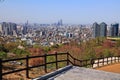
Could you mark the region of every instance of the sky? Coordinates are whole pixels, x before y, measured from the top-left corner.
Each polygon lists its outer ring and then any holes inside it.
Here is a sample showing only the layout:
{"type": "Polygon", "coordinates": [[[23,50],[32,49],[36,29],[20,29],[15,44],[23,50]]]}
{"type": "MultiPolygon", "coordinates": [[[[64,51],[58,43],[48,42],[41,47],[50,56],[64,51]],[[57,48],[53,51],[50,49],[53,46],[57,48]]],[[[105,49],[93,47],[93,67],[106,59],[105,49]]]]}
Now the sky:
{"type": "Polygon", "coordinates": [[[61,19],[63,20],[63,23],[68,24],[90,24],[95,22],[102,23],[100,22],[105,22],[109,24],[111,23],[118,22],[119,24],[120,20],[120,0],[5,0],[1,2],[0,3],[0,22],[7,21],[5,22],[10,22],[23,23],[27,21],[27,20],[31,23],[54,23],[61,19]]]}

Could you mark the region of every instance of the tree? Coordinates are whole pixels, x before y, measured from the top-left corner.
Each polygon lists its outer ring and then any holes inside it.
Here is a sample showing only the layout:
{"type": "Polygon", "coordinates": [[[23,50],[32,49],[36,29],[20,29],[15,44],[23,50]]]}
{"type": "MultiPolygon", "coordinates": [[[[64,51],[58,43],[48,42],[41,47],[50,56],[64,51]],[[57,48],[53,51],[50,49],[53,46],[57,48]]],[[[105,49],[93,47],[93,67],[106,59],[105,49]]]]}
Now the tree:
{"type": "Polygon", "coordinates": [[[103,53],[104,57],[110,57],[111,55],[111,51],[110,53],[109,49],[104,49],[103,53]]]}
{"type": "Polygon", "coordinates": [[[51,48],[46,46],[42,48],[44,49],[43,50],[46,52],[47,52],[51,50],[51,48]]]}
{"type": "Polygon", "coordinates": [[[120,40],[117,40],[116,43],[116,47],[120,47],[120,40]]]}
{"type": "Polygon", "coordinates": [[[0,46],[0,52],[8,52],[8,51],[1,43],[0,46]]]}
{"type": "Polygon", "coordinates": [[[27,55],[30,53],[28,51],[16,48],[15,49],[14,48],[12,52],[18,56],[27,55]]]}
{"type": "Polygon", "coordinates": [[[85,49],[84,55],[84,59],[92,59],[96,58],[96,54],[94,49],[92,48],[87,48],[89,49],[85,49]]]}
{"type": "Polygon", "coordinates": [[[9,43],[4,44],[4,47],[9,51],[11,51],[18,46],[18,44],[13,42],[9,42],[9,43]]]}

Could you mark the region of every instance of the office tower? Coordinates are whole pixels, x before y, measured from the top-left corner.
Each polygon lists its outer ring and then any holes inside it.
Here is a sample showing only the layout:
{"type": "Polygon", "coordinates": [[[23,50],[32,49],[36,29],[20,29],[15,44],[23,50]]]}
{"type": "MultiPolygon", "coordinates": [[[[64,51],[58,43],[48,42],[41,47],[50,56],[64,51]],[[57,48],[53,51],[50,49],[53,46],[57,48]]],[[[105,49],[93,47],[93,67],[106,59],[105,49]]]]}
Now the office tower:
{"type": "Polygon", "coordinates": [[[12,33],[13,37],[15,33],[16,36],[18,34],[17,25],[18,24],[12,23],[11,25],[12,27],[12,31],[11,29],[12,33]]]}
{"type": "Polygon", "coordinates": [[[0,22],[0,36],[2,36],[2,24],[0,22]]]}
{"type": "Polygon", "coordinates": [[[63,19],[59,20],[57,26],[62,26],[63,25],[62,20],[63,19]]]}
{"type": "Polygon", "coordinates": [[[95,38],[100,36],[100,27],[98,23],[96,22],[94,23],[93,24],[93,37],[95,38]]]}
{"type": "Polygon", "coordinates": [[[100,24],[100,37],[106,37],[107,35],[107,24],[103,22],[100,24]]]}
{"type": "Polygon", "coordinates": [[[8,23],[4,22],[2,24],[3,35],[6,36],[8,36],[8,30],[9,30],[7,26],[8,26],[8,23]]]}
{"type": "Polygon", "coordinates": [[[13,32],[17,34],[17,25],[15,23],[11,23],[3,22],[2,25],[2,34],[5,36],[9,36],[7,35],[13,36],[13,32]]]}
{"type": "Polygon", "coordinates": [[[117,23],[113,23],[115,24],[111,24],[110,31],[110,36],[113,37],[117,37],[119,33],[119,24],[117,23]]]}
{"type": "Polygon", "coordinates": [[[27,21],[23,27],[22,33],[25,35],[28,33],[28,19],[27,21]]]}
{"type": "Polygon", "coordinates": [[[27,28],[28,30],[27,25],[23,26],[23,28],[22,32],[25,36],[27,33],[27,28]]]}
{"type": "Polygon", "coordinates": [[[8,35],[11,35],[12,37],[13,33],[16,33],[17,35],[17,25],[14,23],[8,23],[8,27],[7,25],[8,29],[8,35]]]}
{"type": "Polygon", "coordinates": [[[2,24],[0,22],[0,31],[2,34],[2,24]]]}

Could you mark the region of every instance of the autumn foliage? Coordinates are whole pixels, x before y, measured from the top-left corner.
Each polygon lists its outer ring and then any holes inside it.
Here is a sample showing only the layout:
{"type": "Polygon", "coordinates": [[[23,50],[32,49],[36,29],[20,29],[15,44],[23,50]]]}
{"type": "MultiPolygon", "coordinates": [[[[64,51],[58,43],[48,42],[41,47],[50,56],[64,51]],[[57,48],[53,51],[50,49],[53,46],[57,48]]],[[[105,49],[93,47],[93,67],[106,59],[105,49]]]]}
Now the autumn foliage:
{"type": "MultiPolygon", "coordinates": [[[[31,54],[31,56],[36,56],[43,55],[44,51],[43,49],[39,48],[30,48],[29,50],[31,54]]],[[[29,62],[31,66],[34,66],[39,65],[44,63],[44,58],[40,57],[42,58],[34,58],[30,59],[30,62],[29,62]]]]}
{"type": "MultiPolygon", "coordinates": [[[[79,45],[78,42],[74,41],[71,41],[71,42],[67,44],[57,45],[57,47],[41,47],[33,48],[29,48],[30,56],[35,56],[44,55],[44,53],[53,54],[56,52],[60,53],[61,52],[68,52],[74,57],[78,59],[89,59],[93,58],[106,57],[115,56],[120,55],[120,41],[113,41],[105,39],[99,38],[95,38],[97,39],[92,39],[88,41],[85,42],[81,42],[79,45]],[[47,48],[47,53],[46,51],[47,48]]],[[[30,64],[31,66],[35,66],[41,64],[45,63],[44,62],[44,58],[34,58],[30,60],[30,64]]]]}

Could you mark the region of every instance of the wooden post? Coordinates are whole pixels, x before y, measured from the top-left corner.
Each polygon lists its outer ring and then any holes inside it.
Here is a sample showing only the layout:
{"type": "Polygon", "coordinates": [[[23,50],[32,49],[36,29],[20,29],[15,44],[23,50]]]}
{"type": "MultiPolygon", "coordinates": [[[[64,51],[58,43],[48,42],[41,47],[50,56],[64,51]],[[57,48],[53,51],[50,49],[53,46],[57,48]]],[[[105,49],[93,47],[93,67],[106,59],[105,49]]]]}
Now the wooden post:
{"type": "Polygon", "coordinates": [[[102,66],[104,66],[104,58],[103,56],[103,60],[102,63],[103,61],[102,66]]]}
{"type": "Polygon", "coordinates": [[[29,56],[27,54],[26,59],[26,77],[29,78],[29,56]]]}
{"type": "Polygon", "coordinates": [[[69,65],[69,53],[67,51],[67,65],[69,65]]]}
{"type": "Polygon", "coordinates": [[[97,65],[99,68],[99,57],[98,59],[97,65]]]}
{"type": "Polygon", "coordinates": [[[94,60],[94,59],[89,60],[91,61],[92,68],[93,68],[94,60]]]}
{"type": "Polygon", "coordinates": [[[114,62],[116,63],[116,55],[115,58],[114,62]]]}
{"type": "Polygon", "coordinates": [[[0,80],[2,80],[2,59],[0,59],[0,80]]]}
{"type": "Polygon", "coordinates": [[[44,54],[44,60],[45,64],[44,62],[45,66],[44,64],[44,70],[46,74],[47,72],[47,54],[44,54]]]}
{"type": "Polygon", "coordinates": [[[55,52],[55,56],[56,64],[56,69],[58,69],[58,61],[57,52],[55,52]]]}
{"type": "Polygon", "coordinates": [[[118,56],[118,62],[120,62],[120,56],[118,56]]]}
{"type": "Polygon", "coordinates": [[[75,62],[75,57],[74,60],[74,67],[76,65],[75,62]]]}
{"type": "Polygon", "coordinates": [[[80,59],[80,67],[82,67],[82,61],[80,59]]]}
{"type": "Polygon", "coordinates": [[[111,57],[111,65],[112,63],[112,55],[111,57]]]}
{"type": "Polygon", "coordinates": [[[87,66],[87,59],[85,63],[87,69],[88,64],[87,66]]]}

